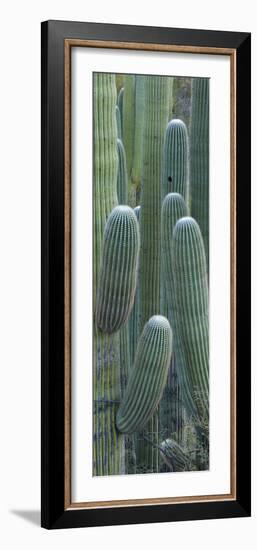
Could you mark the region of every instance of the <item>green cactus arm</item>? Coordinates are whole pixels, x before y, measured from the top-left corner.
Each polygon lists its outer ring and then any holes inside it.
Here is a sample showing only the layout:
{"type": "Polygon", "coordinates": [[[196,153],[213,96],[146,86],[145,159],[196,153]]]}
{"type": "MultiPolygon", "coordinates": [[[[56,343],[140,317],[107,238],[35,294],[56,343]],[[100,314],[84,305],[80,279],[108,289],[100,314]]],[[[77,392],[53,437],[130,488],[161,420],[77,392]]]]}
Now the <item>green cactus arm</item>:
{"type": "Polygon", "coordinates": [[[188,456],[181,446],[173,439],[170,438],[163,441],[160,446],[161,455],[164,461],[171,470],[177,472],[185,471],[190,469],[190,460],[188,456]]]}
{"type": "Polygon", "coordinates": [[[128,181],[126,161],[126,156],[124,147],[122,142],[119,138],[117,141],[118,159],[118,169],[117,186],[118,202],[123,205],[127,204],[128,196],[128,181]]]}
{"type": "Polygon", "coordinates": [[[137,271],[139,248],[139,230],[136,216],[131,208],[124,205],[120,205],[113,209],[107,221],[104,236],[102,263],[96,303],[96,319],[97,325],[102,331],[110,334],[120,329],[126,322],[130,314],[133,305],[136,287],[137,271]]]}
{"type": "Polygon", "coordinates": [[[204,245],[200,229],[194,218],[186,217],[178,220],[173,232],[172,260],[173,264],[174,296],[174,329],[176,345],[178,346],[180,359],[179,372],[182,382],[181,386],[187,399],[193,401],[199,419],[208,418],[209,412],[209,344],[208,295],[208,283],[204,245]]]}
{"type": "Polygon", "coordinates": [[[163,194],[164,198],[169,192],[179,193],[184,199],[187,205],[188,202],[189,189],[189,149],[188,134],[186,126],[182,120],[177,119],[173,119],[168,124],[165,135],[164,148],[163,177],[163,194]]]}
{"type": "MultiPolygon", "coordinates": [[[[117,204],[117,174],[118,166],[117,143],[117,132],[115,116],[116,88],[114,75],[99,73],[95,73],[93,83],[94,115],[93,119],[94,137],[94,149],[93,166],[94,170],[93,189],[93,228],[94,232],[93,247],[93,293],[94,307],[96,303],[96,294],[100,273],[103,245],[103,237],[106,221],[111,211],[117,204]]],[[[121,396],[120,371],[120,340],[119,333],[110,336],[100,332],[94,322],[93,331],[93,476],[125,473],[124,462],[125,439],[117,432],[115,423],[116,413],[121,396]]]]}
{"type": "Polygon", "coordinates": [[[209,78],[192,78],[192,110],[190,140],[190,178],[191,200],[191,214],[196,220],[200,227],[204,241],[207,265],[208,270],[209,256],[209,78]]]}
{"type": "Polygon", "coordinates": [[[172,349],[172,332],[168,320],[161,316],[153,316],[146,324],[142,333],[139,339],[134,365],[130,373],[128,384],[123,398],[117,414],[116,423],[118,430],[124,433],[132,433],[143,428],[148,421],[152,417],[161,398],[166,381],[167,375],[172,349]]]}

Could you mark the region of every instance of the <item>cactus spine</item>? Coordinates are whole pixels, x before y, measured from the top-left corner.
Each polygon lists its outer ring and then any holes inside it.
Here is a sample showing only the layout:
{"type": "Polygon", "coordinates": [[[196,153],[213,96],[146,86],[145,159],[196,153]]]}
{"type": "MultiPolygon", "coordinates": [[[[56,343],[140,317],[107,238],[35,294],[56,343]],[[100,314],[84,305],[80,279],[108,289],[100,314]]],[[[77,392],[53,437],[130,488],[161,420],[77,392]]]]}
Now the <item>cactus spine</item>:
{"type": "Polygon", "coordinates": [[[121,328],[127,320],[133,305],[136,287],[136,282],[139,247],[139,230],[136,216],[131,208],[127,206],[121,205],[114,208],[107,221],[104,233],[104,237],[101,272],[100,273],[96,305],[96,315],[97,325],[102,331],[110,334],[115,332],[121,328]]]}
{"type": "Polygon", "coordinates": [[[188,135],[186,126],[182,120],[177,119],[173,119],[168,124],[165,135],[164,150],[163,182],[163,190],[164,196],[171,192],[179,193],[184,199],[187,204],[188,201],[188,181],[189,171],[188,167],[189,159],[189,154],[188,135]]]}
{"type": "Polygon", "coordinates": [[[152,416],[161,398],[166,381],[172,350],[172,335],[170,326],[168,320],[162,316],[153,316],[146,324],[142,333],[139,339],[134,365],[130,374],[128,384],[123,398],[117,414],[116,422],[118,430],[123,433],[132,433],[136,431],[141,430],[152,416]]]}
{"type": "MultiPolygon", "coordinates": [[[[93,396],[94,400],[93,421],[93,475],[99,475],[118,474],[124,472],[124,440],[117,431],[115,423],[117,404],[121,399],[120,386],[120,347],[119,334],[109,336],[100,332],[94,323],[93,378],[93,396]]],[[[117,133],[115,115],[116,89],[114,75],[95,73],[94,78],[94,183],[93,187],[94,197],[94,239],[93,248],[94,307],[96,303],[96,290],[98,286],[103,245],[103,234],[106,221],[111,211],[117,204],[117,173],[118,167],[117,144],[117,133]]]]}
{"type": "Polygon", "coordinates": [[[191,130],[190,165],[191,205],[191,213],[199,225],[201,230],[204,242],[208,270],[209,258],[209,80],[206,78],[194,78],[192,82],[192,107],[191,130]]]}
{"type": "Polygon", "coordinates": [[[174,308],[173,312],[175,339],[179,354],[179,365],[178,374],[181,380],[181,386],[186,404],[193,402],[200,424],[208,422],[209,400],[209,350],[208,327],[208,285],[205,253],[203,241],[200,229],[195,220],[189,217],[179,219],[173,233],[172,255],[174,288],[174,308]]]}
{"type": "Polygon", "coordinates": [[[119,138],[117,141],[118,159],[118,167],[117,188],[118,200],[119,204],[127,204],[127,197],[128,179],[127,174],[126,159],[125,150],[122,142],[119,138]]]}

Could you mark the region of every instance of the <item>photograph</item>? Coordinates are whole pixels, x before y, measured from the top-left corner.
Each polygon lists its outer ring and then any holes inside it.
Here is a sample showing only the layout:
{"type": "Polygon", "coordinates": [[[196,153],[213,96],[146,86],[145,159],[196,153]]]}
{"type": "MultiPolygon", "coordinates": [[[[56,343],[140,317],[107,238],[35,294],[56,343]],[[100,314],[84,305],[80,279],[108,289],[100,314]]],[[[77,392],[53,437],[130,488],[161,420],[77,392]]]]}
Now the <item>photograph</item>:
{"type": "Polygon", "coordinates": [[[185,521],[249,516],[251,512],[250,489],[250,247],[250,33],[53,20],[42,23],[42,328],[42,526],[47,529],[185,521]]]}
{"type": "Polygon", "coordinates": [[[93,336],[93,392],[92,415],[93,420],[92,465],[93,476],[170,473],[209,470],[209,444],[213,435],[209,432],[209,160],[209,78],[168,75],[93,72],[93,336]]]}

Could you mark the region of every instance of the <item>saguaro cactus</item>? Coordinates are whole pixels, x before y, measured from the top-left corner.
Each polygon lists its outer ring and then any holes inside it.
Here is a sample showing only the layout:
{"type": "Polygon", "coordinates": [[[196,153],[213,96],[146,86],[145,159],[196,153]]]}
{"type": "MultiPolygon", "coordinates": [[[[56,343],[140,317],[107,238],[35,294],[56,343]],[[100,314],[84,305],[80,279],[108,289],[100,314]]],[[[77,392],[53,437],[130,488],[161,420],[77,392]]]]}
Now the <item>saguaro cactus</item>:
{"type": "MultiPolygon", "coordinates": [[[[169,78],[157,76],[145,76],[145,111],[144,115],[142,180],[140,200],[141,207],[140,214],[140,233],[141,237],[139,283],[139,334],[147,321],[152,315],[160,313],[161,250],[160,244],[161,222],[162,180],[163,150],[164,136],[168,121],[169,103],[169,78]]],[[[138,447],[139,463],[143,464],[147,471],[158,471],[158,453],[154,447],[147,447],[144,441],[139,439],[138,447]]],[[[155,444],[158,443],[158,417],[156,413],[145,430],[153,434],[155,444]]]]}
{"type": "Polygon", "coordinates": [[[172,335],[170,326],[168,320],[162,316],[153,316],[146,324],[139,340],[135,358],[135,362],[130,374],[127,388],[118,411],[116,422],[118,430],[123,433],[132,433],[143,428],[152,416],[161,398],[166,381],[172,350],[172,335]]]}
{"type": "Polygon", "coordinates": [[[192,83],[192,108],[190,148],[190,175],[191,197],[191,213],[199,225],[202,233],[206,252],[207,268],[208,270],[209,256],[209,79],[205,78],[193,78],[192,83]]]}
{"type": "Polygon", "coordinates": [[[177,221],[173,234],[173,244],[172,249],[174,292],[173,296],[174,304],[174,311],[173,311],[175,339],[179,352],[179,366],[178,373],[185,402],[191,413],[196,411],[200,423],[206,422],[209,412],[209,350],[208,327],[208,285],[205,253],[203,241],[200,229],[195,220],[188,216],[177,221]]]}
{"type": "Polygon", "coordinates": [[[128,177],[128,202],[130,206],[135,207],[137,203],[137,196],[141,181],[142,159],[143,131],[145,105],[144,86],[146,77],[142,75],[126,75],[124,81],[123,110],[123,141],[126,153],[128,177]]]}
{"type": "Polygon", "coordinates": [[[160,446],[161,454],[164,461],[171,470],[176,472],[185,471],[189,469],[190,461],[187,455],[179,444],[173,439],[170,438],[163,441],[160,446]]]}
{"type": "Polygon", "coordinates": [[[146,106],[144,132],[142,189],[141,194],[140,228],[141,236],[140,261],[140,270],[139,274],[140,290],[139,299],[140,305],[139,320],[141,328],[151,316],[160,312],[160,267],[161,259],[160,252],[161,218],[162,187],[161,183],[162,177],[163,149],[164,137],[168,119],[169,93],[168,81],[167,77],[147,76],[145,84],[145,98],[146,106]]]}
{"type": "Polygon", "coordinates": [[[119,160],[118,165],[117,189],[118,199],[119,204],[123,205],[127,204],[128,192],[128,180],[126,162],[126,156],[124,147],[122,142],[119,138],[117,141],[118,159],[119,160]]]}
{"type": "Polygon", "coordinates": [[[166,291],[165,295],[166,297],[165,302],[163,305],[163,309],[167,308],[167,315],[171,324],[173,323],[172,309],[172,305],[174,302],[174,286],[172,264],[172,252],[173,230],[178,220],[183,217],[187,216],[188,210],[185,202],[182,196],[178,193],[168,193],[165,198],[162,206],[161,223],[161,237],[162,249],[163,271],[163,281],[166,291]]]}
{"type": "MultiPolygon", "coordinates": [[[[179,193],[168,193],[165,198],[162,206],[161,225],[162,266],[161,313],[169,319],[171,326],[173,326],[173,322],[172,307],[174,299],[174,285],[172,267],[172,244],[173,230],[178,220],[188,214],[187,207],[183,198],[179,193]]],[[[174,337],[174,352],[166,386],[164,392],[163,397],[160,403],[160,428],[165,430],[167,435],[175,430],[179,439],[183,422],[183,411],[181,397],[181,390],[178,379],[177,372],[179,357],[178,351],[176,348],[176,341],[174,337]]]]}
{"type": "Polygon", "coordinates": [[[168,124],[165,135],[164,150],[163,181],[163,193],[164,197],[171,192],[179,193],[184,199],[187,204],[188,201],[188,193],[189,171],[188,167],[189,159],[189,149],[187,128],[183,121],[178,119],[173,119],[168,124]]]}
{"type": "Polygon", "coordinates": [[[131,311],[133,305],[136,287],[137,268],[139,249],[139,229],[137,219],[133,210],[129,206],[120,205],[113,209],[107,221],[104,236],[101,271],[99,279],[96,306],[96,317],[97,325],[103,332],[110,333],[116,332],[121,327],[125,324],[131,311]]]}
{"type": "Polygon", "coordinates": [[[137,203],[137,199],[140,189],[141,182],[142,176],[142,161],[143,139],[143,134],[145,111],[145,75],[136,75],[135,80],[135,124],[134,141],[133,156],[133,160],[131,168],[131,187],[135,190],[136,200],[134,207],[137,203]]]}
{"type": "MultiPolygon", "coordinates": [[[[134,151],[135,122],[135,75],[125,75],[124,81],[123,104],[123,142],[126,153],[127,167],[129,182],[132,168],[134,151]]],[[[128,204],[132,207],[136,206],[135,205],[135,192],[131,189],[130,183],[128,192],[129,200],[128,204]]]]}
{"type": "MultiPolygon", "coordinates": [[[[93,398],[94,402],[93,417],[93,475],[103,475],[124,473],[124,438],[117,432],[115,423],[116,411],[121,395],[120,372],[119,368],[120,360],[120,342],[118,333],[110,336],[100,332],[94,322],[93,355],[93,398]]],[[[114,75],[95,73],[94,78],[94,183],[93,187],[94,199],[94,243],[93,255],[94,297],[94,306],[96,302],[96,290],[98,286],[103,246],[103,237],[106,221],[111,211],[117,204],[117,174],[118,166],[117,143],[117,132],[115,116],[116,88],[114,75]]]]}

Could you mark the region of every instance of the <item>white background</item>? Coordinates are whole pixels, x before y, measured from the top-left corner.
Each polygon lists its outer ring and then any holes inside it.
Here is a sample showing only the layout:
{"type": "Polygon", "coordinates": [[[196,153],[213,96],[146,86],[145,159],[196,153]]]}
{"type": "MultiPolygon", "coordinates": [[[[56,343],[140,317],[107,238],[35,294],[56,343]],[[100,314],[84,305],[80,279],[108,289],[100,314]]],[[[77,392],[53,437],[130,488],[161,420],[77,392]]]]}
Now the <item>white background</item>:
{"type": "Polygon", "coordinates": [[[230,399],[230,259],[230,172],[229,168],[230,152],[230,62],[228,56],[203,55],[174,53],[120,51],[118,55],[114,50],[80,48],[73,49],[72,58],[72,382],[72,502],[114,500],[211,494],[228,494],[230,490],[230,399]],[[92,402],[92,276],[92,94],[92,73],[96,71],[129,72],[167,74],[167,67],[170,75],[203,76],[210,77],[210,301],[210,471],[144,475],[92,477],[92,411],[88,404],[92,402]]]}
{"type": "MultiPolygon", "coordinates": [[[[253,0],[246,0],[241,4],[230,1],[187,0],[182,3],[158,0],[158,4],[151,5],[145,0],[132,0],[122,4],[120,0],[94,1],[91,5],[83,0],[47,0],[35,2],[25,0],[3,4],[1,11],[1,82],[0,93],[1,169],[0,232],[1,268],[0,273],[1,351],[0,418],[1,425],[0,456],[0,545],[6,549],[23,548],[40,550],[46,547],[50,550],[59,547],[65,550],[69,548],[120,549],[140,548],[155,549],[161,545],[193,550],[214,549],[228,545],[233,549],[254,548],[257,531],[256,506],[256,468],[253,474],[253,518],[203,521],[185,523],[141,525],[49,532],[39,529],[40,483],[40,21],[47,19],[69,19],[119,23],[245,31],[253,31],[253,151],[257,146],[256,119],[256,39],[257,25],[253,0]]],[[[255,335],[253,346],[253,397],[257,390],[257,378],[256,374],[257,352],[255,335]]],[[[253,461],[256,465],[256,402],[254,398],[253,461]]],[[[252,204],[255,215],[253,222],[254,238],[257,230],[256,201],[256,187],[254,183],[252,204]]],[[[253,251],[254,280],[257,280],[257,245],[253,251]]],[[[253,157],[253,183],[257,180],[256,153],[253,157]]],[[[257,328],[256,310],[253,315],[253,335],[257,328]]],[[[252,290],[256,307],[256,284],[252,290]]]]}

